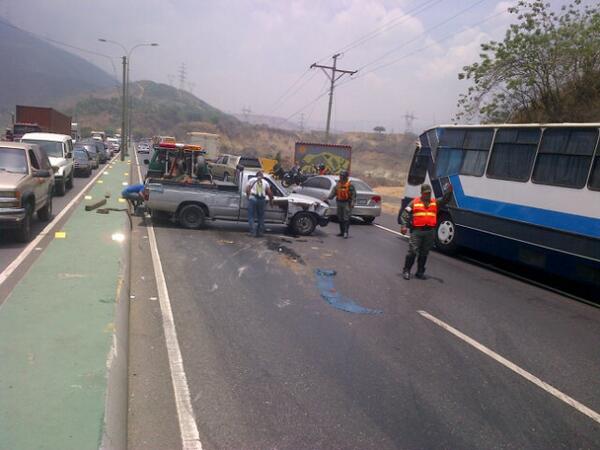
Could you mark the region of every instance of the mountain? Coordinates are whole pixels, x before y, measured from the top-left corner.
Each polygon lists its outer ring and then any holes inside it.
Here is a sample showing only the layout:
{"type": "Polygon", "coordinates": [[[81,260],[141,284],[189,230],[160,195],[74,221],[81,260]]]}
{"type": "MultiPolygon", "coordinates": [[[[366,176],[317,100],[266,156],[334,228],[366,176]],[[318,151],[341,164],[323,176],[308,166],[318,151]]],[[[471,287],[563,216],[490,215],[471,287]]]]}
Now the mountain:
{"type": "Polygon", "coordinates": [[[3,63],[0,72],[0,117],[2,121],[0,125],[4,125],[17,104],[27,104],[43,106],[52,105],[66,96],[113,86],[118,82],[101,69],[82,58],[61,49],[5,21],[0,18],[0,59],[3,63]]]}

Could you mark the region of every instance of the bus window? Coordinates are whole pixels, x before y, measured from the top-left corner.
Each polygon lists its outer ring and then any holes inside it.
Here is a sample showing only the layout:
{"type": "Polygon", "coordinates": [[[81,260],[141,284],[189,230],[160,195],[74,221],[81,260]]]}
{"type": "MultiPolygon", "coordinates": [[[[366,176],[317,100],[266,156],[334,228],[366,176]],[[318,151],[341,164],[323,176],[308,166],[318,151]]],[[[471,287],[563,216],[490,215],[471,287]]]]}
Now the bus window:
{"type": "Polygon", "coordinates": [[[540,128],[501,128],[497,132],[494,142],[487,172],[488,177],[508,180],[525,182],[529,179],[541,133],[540,128]]]}
{"type": "Polygon", "coordinates": [[[588,186],[591,189],[596,190],[600,190],[600,149],[598,149],[595,159],[594,166],[591,173],[590,180],[588,186]]]}
{"type": "Polygon", "coordinates": [[[463,147],[465,153],[461,168],[460,173],[466,175],[482,176],[485,170],[487,159],[493,136],[493,129],[475,129],[471,130],[467,130],[463,147]]]}
{"type": "Polygon", "coordinates": [[[462,164],[463,156],[463,144],[465,136],[465,129],[455,128],[445,128],[441,130],[438,150],[436,156],[436,166],[435,171],[436,177],[440,177],[457,174],[459,173],[462,164]]]}
{"type": "Polygon", "coordinates": [[[543,184],[576,188],[584,188],[598,137],[598,131],[594,129],[560,128],[549,128],[544,131],[532,178],[532,182],[543,184]]]}
{"type": "Polygon", "coordinates": [[[422,154],[422,150],[417,150],[414,155],[413,160],[410,167],[408,177],[408,184],[413,185],[420,185],[424,183],[426,177],[429,158],[422,154]]]}

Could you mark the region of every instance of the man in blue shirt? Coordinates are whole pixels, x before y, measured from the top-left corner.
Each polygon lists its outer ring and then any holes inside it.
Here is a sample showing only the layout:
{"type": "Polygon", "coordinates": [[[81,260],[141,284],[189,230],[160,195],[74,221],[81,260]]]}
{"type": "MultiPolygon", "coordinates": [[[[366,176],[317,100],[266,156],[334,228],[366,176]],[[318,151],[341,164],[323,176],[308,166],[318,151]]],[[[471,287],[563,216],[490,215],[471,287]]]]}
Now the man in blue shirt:
{"type": "Polygon", "coordinates": [[[137,206],[138,206],[144,202],[143,196],[144,184],[136,184],[128,186],[124,189],[121,193],[122,198],[126,199],[133,210],[135,212],[137,206]]]}

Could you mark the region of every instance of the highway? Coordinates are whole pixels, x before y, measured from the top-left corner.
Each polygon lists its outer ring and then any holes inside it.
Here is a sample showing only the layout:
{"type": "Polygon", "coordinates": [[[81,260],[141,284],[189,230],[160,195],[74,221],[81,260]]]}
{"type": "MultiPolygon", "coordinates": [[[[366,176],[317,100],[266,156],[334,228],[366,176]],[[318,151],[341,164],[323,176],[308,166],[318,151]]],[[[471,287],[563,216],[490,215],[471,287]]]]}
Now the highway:
{"type": "MultiPolygon", "coordinates": [[[[400,274],[408,244],[400,236],[375,226],[353,225],[348,241],[335,237],[336,226],[318,229],[314,236],[297,238],[274,226],[262,240],[247,236],[244,225],[212,223],[204,230],[184,230],[168,222],[154,223],[137,218],[132,235],[132,264],[129,378],[129,445],[131,449],[162,448],[245,448],[249,449],[354,448],[360,449],[509,448],[600,448],[600,354],[596,343],[600,332],[600,309],[464,261],[433,252],[428,263],[429,280],[403,280],[400,274]],[[346,312],[343,305],[326,301],[334,292],[340,295],[343,303],[365,308],[370,314],[346,312]],[[318,269],[336,271],[324,285],[318,269]]],[[[379,223],[394,231],[392,217],[383,217],[379,223]]]]}
{"type": "Polygon", "coordinates": [[[53,219],[49,222],[38,221],[35,215],[32,224],[32,240],[28,243],[19,243],[15,241],[14,235],[11,230],[1,230],[0,235],[0,305],[5,299],[31,265],[44,250],[52,238],[53,234],[68,218],[73,209],[63,211],[67,208],[75,207],[80,199],[82,191],[93,185],[94,179],[98,178],[107,165],[101,165],[89,178],[75,177],[72,189],[68,190],[64,196],[53,196],[53,219]]]}

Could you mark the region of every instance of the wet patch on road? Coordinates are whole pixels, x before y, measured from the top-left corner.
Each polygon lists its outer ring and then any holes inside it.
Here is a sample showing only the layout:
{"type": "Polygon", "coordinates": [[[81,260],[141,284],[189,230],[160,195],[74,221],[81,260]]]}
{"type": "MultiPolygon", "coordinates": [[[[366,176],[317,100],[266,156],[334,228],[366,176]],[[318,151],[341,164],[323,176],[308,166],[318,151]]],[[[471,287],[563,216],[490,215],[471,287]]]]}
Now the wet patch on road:
{"type": "Polygon", "coordinates": [[[366,308],[359,305],[352,300],[339,293],[335,287],[333,280],[336,274],[335,270],[317,269],[316,268],[315,273],[317,280],[317,286],[322,298],[335,308],[347,312],[361,314],[369,314],[374,315],[383,313],[383,311],[381,310],[366,308]]]}
{"type": "Polygon", "coordinates": [[[266,245],[269,250],[274,251],[285,256],[292,261],[300,264],[305,266],[305,263],[301,255],[296,252],[295,250],[272,239],[268,239],[266,242],[266,245]]]}

